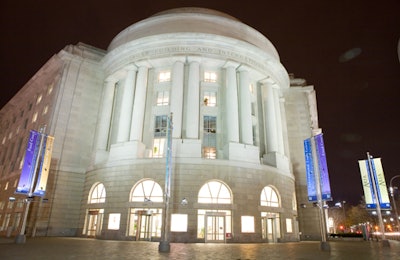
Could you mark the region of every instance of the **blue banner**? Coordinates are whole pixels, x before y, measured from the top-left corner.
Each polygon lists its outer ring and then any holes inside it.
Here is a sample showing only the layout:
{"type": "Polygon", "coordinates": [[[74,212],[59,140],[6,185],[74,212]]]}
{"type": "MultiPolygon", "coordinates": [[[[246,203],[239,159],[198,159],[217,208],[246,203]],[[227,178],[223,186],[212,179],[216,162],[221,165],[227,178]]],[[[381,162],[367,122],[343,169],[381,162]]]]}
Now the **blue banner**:
{"type": "Polygon", "coordinates": [[[30,133],[25,153],[24,161],[22,170],[17,188],[15,193],[25,194],[29,194],[31,188],[33,184],[33,179],[35,170],[36,161],[38,156],[40,143],[40,133],[31,129],[30,133]]]}
{"type": "Polygon", "coordinates": [[[315,179],[314,165],[312,151],[311,138],[304,140],[304,150],[305,158],[306,176],[308,195],[308,200],[311,201],[317,201],[317,195],[315,179]]]}
{"type": "Polygon", "coordinates": [[[324,200],[330,200],[332,199],[331,195],[331,191],[329,177],[327,165],[326,155],[324,145],[323,135],[319,134],[314,137],[315,142],[316,146],[316,153],[318,158],[318,162],[320,175],[320,179],[322,198],[324,200]]]}

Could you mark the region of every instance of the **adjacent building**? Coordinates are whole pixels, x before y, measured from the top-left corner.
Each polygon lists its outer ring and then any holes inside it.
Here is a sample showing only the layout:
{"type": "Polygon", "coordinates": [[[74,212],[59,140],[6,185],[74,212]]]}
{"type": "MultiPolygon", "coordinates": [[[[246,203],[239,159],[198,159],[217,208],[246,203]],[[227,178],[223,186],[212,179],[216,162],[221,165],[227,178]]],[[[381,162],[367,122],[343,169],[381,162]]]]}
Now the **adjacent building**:
{"type": "Polygon", "coordinates": [[[314,87],[288,73],[280,62],[278,53],[270,41],[259,32],[231,16],[214,10],[199,8],[180,8],[158,13],[125,29],[113,39],[106,51],[81,43],[67,46],[52,57],[0,111],[0,236],[14,236],[20,231],[26,197],[15,193],[21,171],[29,130],[45,128],[45,132],[55,137],[49,178],[45,198],[35,197],[29,211],[26,232],[28,236],[74,236],[106,239],[159,241],[164,228],[167,195],[169,195],[166,228],[171,242],[281,242],[320,238],[317,210],[311,206],[304,208],[299,205],[307,204],[303,141],[319,128],[314,87]],[[165,183],[170,175],[170,188],[165,183]]]}

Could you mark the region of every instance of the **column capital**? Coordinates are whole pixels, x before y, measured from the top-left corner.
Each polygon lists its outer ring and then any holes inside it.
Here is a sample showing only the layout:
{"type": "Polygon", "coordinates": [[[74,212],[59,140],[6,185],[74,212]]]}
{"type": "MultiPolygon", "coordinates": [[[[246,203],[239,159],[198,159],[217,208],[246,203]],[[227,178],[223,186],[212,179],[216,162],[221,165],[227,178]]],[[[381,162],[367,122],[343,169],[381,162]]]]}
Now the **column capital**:
{"type": "Polygon", "coordinates": [[[201,63],[202,59],[202,57],[196,56],[188,56],[186,59],[188,63],[195,63],[193,62],[197,63],[201,63]]]}
{"type": "Polygon", "coordinates": [[[240,65],[241,64],[233,61],[227,60],[229,61],[225,61],[227,62],[221,67],[226,68],[234,67],[235,69],[239,67],[240,65]]]}
{"type": "Polygon", "coordinates": [[[135,62],[135,65],[138,67],[143,67],[150,68],[153,66],[149,63],[151,62],[145,61],[137,61],[139,62],[135,62]]]}

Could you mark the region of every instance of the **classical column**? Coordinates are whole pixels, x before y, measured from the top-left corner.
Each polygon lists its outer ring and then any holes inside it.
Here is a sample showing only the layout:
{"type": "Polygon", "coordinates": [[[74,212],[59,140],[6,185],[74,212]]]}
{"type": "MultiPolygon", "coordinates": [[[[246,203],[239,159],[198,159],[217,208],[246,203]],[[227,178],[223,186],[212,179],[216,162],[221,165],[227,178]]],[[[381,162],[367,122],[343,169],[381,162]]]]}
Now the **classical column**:
{"type": "Polygon", "coordinates": [[[186,138],[191,139],[199,139],[199,109],[200,103],[199,99],[200,79],[199,70],[200,66],[199,62],[194,60],[190,62],[189,66],[188,85],[186,108],[186,138]]]}
{"type": "Polygon", "coordinates": [[[104,91],[103,89],[102,105],[99,122],[97,127],[98,131],[97,136],[97,150],[107,150],[108,138],[109,137],[110,125],[112,115],[112,111],[114,95],[116,80],[110,78],[105,81],[104,91]]]}
{"type": "Polygon", "coordinates": [[[275,111],[276,125],[277,139],[278,137],[277,144],[278,142],[277,150],[280,154],[284,155],[284,148],[283,133],[282,122],[281,107],[281,103],[280,90],[278,89],[274,89],[274,93],[273,91],[274,97],[275,111]]]}
{"type": "Polygon", "coordinates": [[[277,124],[275,108],[274,96],[274,92],[272,84],[264,83],[263,88],[263,94],[262,92],[263,98],[264,120],[266,129],[265,130],[267,153],[276,152],[278,151],[278,138],[276,126],[277,124]]]}
{"type": "Polygon", "coordinates": [[[238,95],[237,86],[236,73],[236,69],[234,65],[229,63],[226,67],[226,82],[225,86],[226,90],[226,117],[227,127],[226,127],[228,134],[228,142],[239,143],[239,129],[238,106],[238,95]]]}
{"type": "Polygon", "coordinates": [[[173,66],[172,71],[172,83],[170,99],[170,110],[173,114],[173,128],[174,126],[173,134],[173,138],[182,138],[182,123],[183,101],[183,89],[184,67],[183,59],[182,61],[176,61],[173,66]]]}
{"type": "Polygon", "coordinates": [[[248,70],[241,69],[239,75],[239,90],[240,96],[239,94],[240,102],[240,123],[241,143],[246,144],[253,145],[252,117],[251,112],[251,95],[249,87],[250,87],[250,78],[248,70]]]}
{"type": "Polygon", "coordinates": [[[147,66],[140,66],[138,70],[135,94],[131,125],[130,140],[133,141],[142,141],[143,131],[144,120],[145,108],[145,104],[147,88],[148,68],[147,66]]]}
{"type": "Polygon", "coordinates": [[[133,102],[135,85],[136,68],[130,68],[127,72],[123,87],[123,91],[120,110],[118,130],[117,133],[117,140],[116,138],[117,143],[125,142],[129,140],[130,129],[131,127],[131,122],[133,102]]]}

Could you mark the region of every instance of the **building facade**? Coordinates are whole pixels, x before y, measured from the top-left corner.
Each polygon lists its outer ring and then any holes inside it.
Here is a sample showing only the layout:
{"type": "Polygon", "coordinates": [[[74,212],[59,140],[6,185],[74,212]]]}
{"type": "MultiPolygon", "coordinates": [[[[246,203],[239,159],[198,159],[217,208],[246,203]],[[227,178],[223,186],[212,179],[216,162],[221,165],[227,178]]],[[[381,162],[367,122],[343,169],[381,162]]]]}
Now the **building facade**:
{"type": "Polygon", "coordinates": [[[303,140],[310,137],[313,131],[318,131],[318,119],[314,87],[288,74],[279,59],[278,53],[270,41],[257,31],[234,18],[221,12],[200,8],[178,8],[159,13],[126,28],[113,39],[106,51],[82,43],[67,46],[48,61],[22,89],[0,111],[0,235],[13,236],[19,232],[26,198],[14,193],[20,174],[29,130],[46,126],[46,132],[55,138],[46,195],[43,199],[35,197],[29,211],[26,233],[33,236],[77,236],[107,239],[159,241],[164,229],[172,242],[281,242],[320,238],[317,211],[311,207],[299,207],[307,202],[307,195],[303,149],[303,140]],[[170,175],[170,186],[165,184],[170,175]]]}

